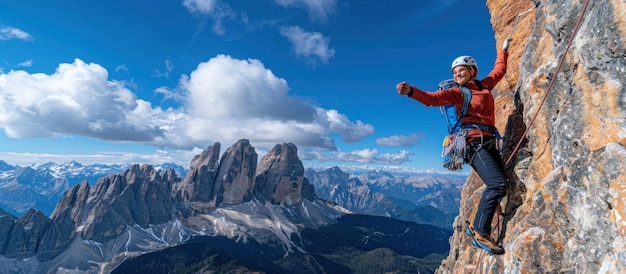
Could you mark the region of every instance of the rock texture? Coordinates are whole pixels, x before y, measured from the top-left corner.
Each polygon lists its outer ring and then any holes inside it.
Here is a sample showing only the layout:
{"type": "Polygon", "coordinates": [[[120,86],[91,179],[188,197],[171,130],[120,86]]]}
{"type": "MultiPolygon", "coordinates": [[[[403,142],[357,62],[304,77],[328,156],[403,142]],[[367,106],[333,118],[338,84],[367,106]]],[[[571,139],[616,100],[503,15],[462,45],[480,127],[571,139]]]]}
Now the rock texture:
{"type": "Polygon", "coordinates": [[[497,126],[501,132],[506,132],[504,159],[508,158],[526,128],[530,127],[529,133],[507,168],[510,180],[508,196],[504,204],[508,215],[492,222],[494,227],[500,222],[500,228],[492,233],[494,238],[501,238],[506,254],[497,256],[490,256],[473,247],[463,232],[468,222],[472,219],[484,186],[479,177],[472,172],[463,190],[460,213],[455,222],[449,257],[440,266],[437,273],[626,273],[626,163],[626,73],[626,2],[610,0],[589,1],[588,8],[584,10],[585,0],[525,1],[487,0],[498,48],[508,35],[518,14],[538,4],[538,8],[520,19],[511,44],[507,76],[495,90],[497,126]],[[580,15],[584,11],[584,17],[569,51],[565,52],[580,15]],[[566,54],[561,70],[555,71],[562,54],[566,54]],[[548,84],[554,79],[554,85],[548,94],[548,84]],[[541,101],[547,95],[545,105],[540,108],[541,101]]]}
{"type": "Polygon", "coordinates": [[[240,204],[251,200],[254,180],[258,158],[254,148],[250,144],[248,140],[240,140],[225,152],[220,161],[220,166],[215,179],[215,190],[214,201],[217,206],[226,205],[240,204]]]}
{"type": "Polygon", "coordinates": [[[6,249],[4,256],[11,258],[26,258],[38,251],[40,238],[41,239],[53,222],[41,212],[32,208],[24,215],[15,221],[13,225],[10,233],[5,243],[6,249]]]}
{"type": "Polygon", "coordinates": [[[89,213],[82,235],[86,239],[104,242],[113,239],[125,232],[126,226],[135,224],[145,228],[152,224],[161,224],[173,219],[173,201],[170,197],[172,182],[163,180],[162,176],[150,165],[134,165],[123,174],[110,175],[99,180],[90,194],[92,199],[91,203],[93,207],[89,213]]]}
{"type": "Polygon", "coordinates": [[[0,254],[4,254],[6,250],[5,245],[7,241],[10,234],[12,228],[16,219],[15,217],[9,214],[5,211],[1,209],[0,210],[0,254]]]}
{"type": "Polygon", "coordinates": [[[305,179],[304,174],[304,168],[301,161],[297,158],[297,148],[293,143],[276,145],[263,157],[259,163],[256,175],[255,187],[255,191],[258,195],[257,197],[266,201],[277,204],[292,205],[299,204],[302,200],[302,186],[305,179]]]}
{"type": "Polygon", "coordinates": [[[208,202],[212,199],[215,176],[219,163],[220,143],[215,143],[214,145],[210,146],[200,154],[195,156],[192,160],[188,171],[184,179],[180,183],[173,186],[173,198],[176,200],[186,202],[208,202]]]}

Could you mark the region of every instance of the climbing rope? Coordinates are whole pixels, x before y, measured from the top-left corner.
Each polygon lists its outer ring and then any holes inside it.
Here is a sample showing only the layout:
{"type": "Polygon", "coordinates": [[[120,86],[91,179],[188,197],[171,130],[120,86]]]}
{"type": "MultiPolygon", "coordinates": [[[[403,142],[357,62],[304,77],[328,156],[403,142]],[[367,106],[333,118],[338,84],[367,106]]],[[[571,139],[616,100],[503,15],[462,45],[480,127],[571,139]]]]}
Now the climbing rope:
{"type": "Polygon", "coordinates": [[[567,45],[564,53],[561,57],[559,62],[555,73],[550,82],[545,95],[544,96],[538,109],[530,123],[522,135],[517,144],[505,163],[505,166],[509,164],[524,140],[530,129],[533,125],[541,109],[544,104],[551,89],[555,81],[566,56],[576,35],[581,23],[587,8],[590,1],[586,0],[583,8],[577,23],[574,29],[573,34],[570,38],[567,45]]]}
{"type": "MultiPolygon", "coordinates": [[[[519,149],[523,141],[526,137],[530,129],[533,125],[550,92],[553,85],[561,68],[565,58],[578,31],[581,23],[584,17],[584,15],[588,7],[590,0],[586,0],[576,25],[566,47],[565,51],[561,57],[557,67],[556,71],[549,84],[545,94],[537,111],[526,129],[522,135],[514,149],[509,156],[505,164],[506,167],[511,161],[513,157],[519,149]]],[[[478,267],[482,261],[483,255],[487,252],[483,249],[481,249],[477,265],[474,269],[472,273],[475,273],[478,267]]],[[[496,227],[504,226],[504,224],[500,224],[500,218],[498,214],[498,224],[496,227]]],[[[497,235],[500,242],[500,240],[502,235],[497,235]]],[[[517,19],[513,27],[514,28],[517,23],[517,19]]],[[[524,12],[525,14],[531,10],[524,12]]],[[[507,218],[503,218],[503,222],[504,220],[507,218]]]]}

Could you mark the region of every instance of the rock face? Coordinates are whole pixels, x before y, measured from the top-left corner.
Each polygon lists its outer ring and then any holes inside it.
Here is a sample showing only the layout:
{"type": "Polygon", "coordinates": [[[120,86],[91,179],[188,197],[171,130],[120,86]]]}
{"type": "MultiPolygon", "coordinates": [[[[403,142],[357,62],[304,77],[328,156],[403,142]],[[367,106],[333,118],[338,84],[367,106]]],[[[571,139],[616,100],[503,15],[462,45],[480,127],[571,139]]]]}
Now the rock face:
{"type": "Polygon", "coordinates": [[[252,200],[253,194],[253,186],[258,156],[255,150],[246,139],[242,139],[226,150],[220,160],[220,143],[216,143],[208,148],[192,160],[188,173],[182,181],[173,186],[172,196],[176,201],[185,202],[196,202],[211,207],[238,204],[252,200]]]}
{"type": "Polygon", "coordinates": [[[292,205],[299,204],[302,200],[302,193],[303,181],[305,180],[304,173],[304,168],[301,161],[297,158],[297,148],[294,144],[290,143],[275,146],[263,157],[259,163],[256,175],[255,190],[255,194],[259,194],[258,198],[277,204],[292,205]]]}
{"type": "Polygon", "coordinates": [[[47,232],[41,242],[41,247],[39,251],[39,258],[42,260],[48,260],[61,253],[64,249],[68,247],[71,241],[76,235],[76,226],[81,223],[82,215],[86,213],[85,205],[89,197],[90,187],[87,181],[83,181],[68,191],[59,202],[50,217],[53,221],[52,227],[47,232]]]}
{"type": "Polygon", "coordinates": [[[220,161],[220,166],[215,179],[215,190],[214,201],[217,206],[226,205],[240,204],[251,200],[255,173],[257,164],[257,154],[254,149],[250,144],[248,140],[240,140],[225,152],[220,161]]]}
{"type": "Polygon", "coordinates": [[[110,175],[99,180],[90,194],[90,206],[92,206],[87,218],[82,235],[84,239],[106,242],[124,233],[126,226],[136,224],[142,227],[147,227],[151,224],[162,224],[172,219],[173,213],[173,201],[170,196],[172,182],[164,181],[162,176],[150,165],[134,165],[122,174],[110,175]]]}
{"type": "Polygon", "coordinates": [[[176,200],[186,202],[209,202],[212,198],[215,179],[215,175],[217,171],[219,163],[220,143],[216,143],[209,147],[199,155],[197,155],[192,159],[189,170],[182,182],[173,186],[173,198],[176,200]]]}
{"type": "Polygon", "coordinates": [[[491,235],[495,238],[501,238],[506,254],[497,256],[489,256],[474,248],[463,231],[474,214],[484,185],[476,173],[471,174],[463,190],[460,213],[455,221],[450,254],[438,269],[438,273],[626,273],[626,159],[626,73],[626,1],[592,0],[585,10],[585,1],[512,1],[490,0],[486,2],[490,10],[498,48],[508,35],[518,14],[538,4],[538,8],[520,19],[511,44],[507,76],[495,90],[497,126],[506,136],[502,158],[507,160],[525,129],[531,127],[526,137],[507,169],[510,181],[506,207],[507,217],[494,218],[492,228],[500,222],[500,228],[491,235]],[[566,48],[580,16],[584,11],[584,16],[570,49],[566,54],[566,48]],[[564,63],[560,70],[556,71],[559,60],[565,54],[564,63]],[[554,83],[548,94],[548,86],[553,79],[554,83]],[[544,106],[540,107],[543,97],[547,96],[544,106]]]}
{"type": "Polygon", "coordinates": [[[39,239],[41,239],[53,222],[41,212],[37,210],[31,209],[24,215],[18,219],[16,221],[13,225],[9,236],[6,240],[6,247],[5,256],[11,258],[26,258],[37,252],[39,244],[39,239]]]}
{"type": "Polygon", "coordinates": [[[15,217],[9,214],[5,211],[1,209],[0,210],[0,254],[4,254],[5,252],[5,244],[7,241],[10,234],[10,232],[13,226],[16,219],[15,217]]]}

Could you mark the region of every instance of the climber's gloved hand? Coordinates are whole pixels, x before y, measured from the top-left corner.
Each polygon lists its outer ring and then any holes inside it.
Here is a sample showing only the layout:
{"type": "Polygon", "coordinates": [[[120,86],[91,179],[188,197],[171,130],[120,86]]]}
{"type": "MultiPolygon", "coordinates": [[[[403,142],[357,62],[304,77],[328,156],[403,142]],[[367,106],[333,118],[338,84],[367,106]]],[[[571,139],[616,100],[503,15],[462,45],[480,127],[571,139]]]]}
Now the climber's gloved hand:
{"type": "Polygon", "coordinates": [[[509,47],[510,41],[512,41],[512,39],[510,38],[508,38],[504,41],[502,49],[503,50],[507,51],[509,47]]]}

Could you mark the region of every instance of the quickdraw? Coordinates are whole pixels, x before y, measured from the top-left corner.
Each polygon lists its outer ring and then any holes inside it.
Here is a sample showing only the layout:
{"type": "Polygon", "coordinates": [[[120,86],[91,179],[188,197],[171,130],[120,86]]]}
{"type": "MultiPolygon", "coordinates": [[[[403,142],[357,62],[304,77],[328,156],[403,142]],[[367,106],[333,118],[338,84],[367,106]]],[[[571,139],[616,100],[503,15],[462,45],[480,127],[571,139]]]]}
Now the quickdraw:
{"type": "Polygon", "coordinates": [[[445,136],[443,142],[442,147],[442,151],[441,155],[444,159],[443,162],[443,166],[447,169],[454,171],[462,169],[464,162],[465,155],[466,149],[466,137],[467,131],[462,130],[453,134],[445,136]]]}

